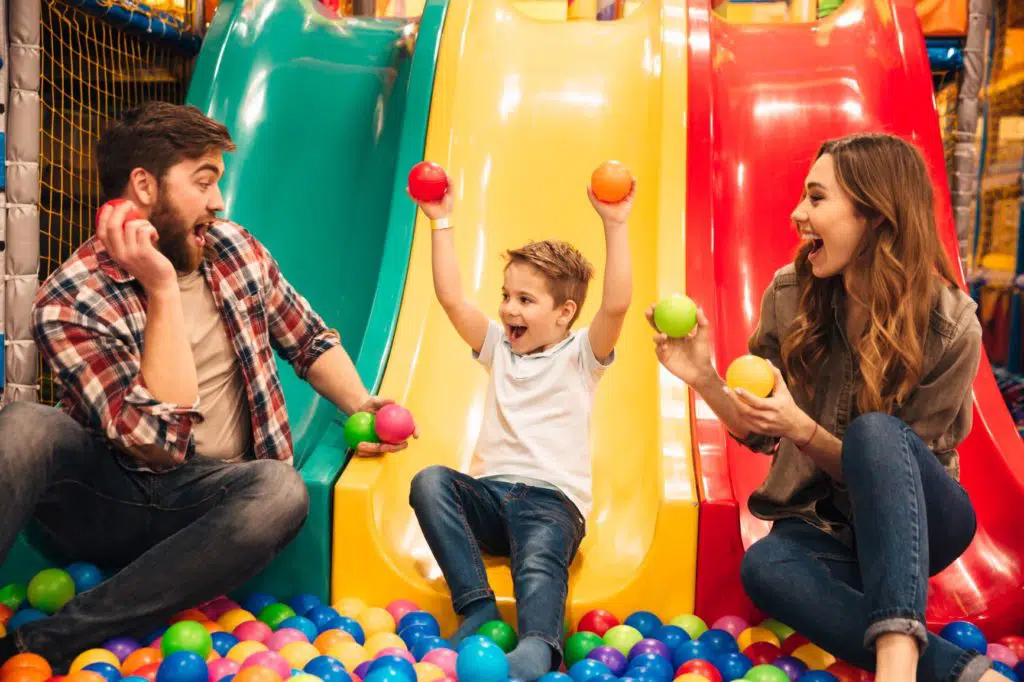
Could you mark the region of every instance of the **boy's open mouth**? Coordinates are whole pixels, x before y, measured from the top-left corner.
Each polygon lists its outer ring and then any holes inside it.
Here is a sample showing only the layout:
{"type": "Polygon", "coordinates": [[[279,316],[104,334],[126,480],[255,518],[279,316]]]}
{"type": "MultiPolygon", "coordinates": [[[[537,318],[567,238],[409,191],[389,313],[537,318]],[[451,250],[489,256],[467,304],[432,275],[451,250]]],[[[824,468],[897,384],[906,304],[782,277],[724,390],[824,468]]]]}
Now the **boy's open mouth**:
{"type": "Polygon", "coordinates": [[[527,326],[513,325],[508,325],[508,334],[511,339],[516,340],[520,338],[525,334],[527,330],[527,326]]]}

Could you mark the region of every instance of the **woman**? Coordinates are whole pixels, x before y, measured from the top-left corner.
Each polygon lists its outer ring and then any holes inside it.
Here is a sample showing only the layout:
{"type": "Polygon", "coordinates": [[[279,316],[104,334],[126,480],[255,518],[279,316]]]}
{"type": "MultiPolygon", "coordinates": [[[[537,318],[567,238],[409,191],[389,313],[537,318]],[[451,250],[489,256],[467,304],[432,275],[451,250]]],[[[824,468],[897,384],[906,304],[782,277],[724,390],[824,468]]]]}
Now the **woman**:
{"type": "Polygon", "coordinates": [[[959,482],[957,447],[971,429],[972,385],[980,360],[981,332],[973,301],[956,286],[954,272],[936,234],[932,188],[922,156],[910,144],[890,135],[862,134],[826,142],[820,149],[792,218],[803,240],[794,263],[778,271],[763,297],[759,324],[749,343],[750,352],[769,360],[775,368],[775,389],[767,400],[727,387],[712,365],[705,315],[687,338],[654,337],[659,362],[700,394],[736,439],[755,450],[775,455],[767,478],[748,501],[752,514],[774,522],[771,533],[748,549],[742,564],[743,586],[757,607],[791,626],[837,657],[876,673],[877,682],[920,680],[1003,680],[987,659],[927,633],[924,621],[928,578],[948,566],[968,547],[977,526],[972,504],[959,482]]]}

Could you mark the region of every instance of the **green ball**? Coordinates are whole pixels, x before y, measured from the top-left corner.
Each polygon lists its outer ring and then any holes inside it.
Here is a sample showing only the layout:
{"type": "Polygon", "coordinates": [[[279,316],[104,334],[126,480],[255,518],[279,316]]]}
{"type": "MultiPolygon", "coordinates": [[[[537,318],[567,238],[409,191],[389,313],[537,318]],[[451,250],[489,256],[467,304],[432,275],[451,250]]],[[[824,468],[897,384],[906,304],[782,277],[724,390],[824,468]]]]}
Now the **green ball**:
{"type": "Polygon", "coordinates": [[[643,635],[636,629],[628,625],[619,625],[611,628],[604,634],[604,643],[609,646],[618,650],[626,657],[632,648],[643,639],[643,635]]]}
{"type": "Polygon", "coordinates": [[[346,420],[344,428],[344,433],[346,441],[349,447],[353,449],[357,448],[361,442],[378,443],[379,439],[375,431],[375,414],[368,412],[357,412],[352,415],[346,420]]]}
{"type": "Polygon", "coordinates": [[[780,642],[782,642],[796,631],[795,630],[775,619],[767,619],[760,624],[760,626],[768,630],[777,636],[780,642]]]}
{"type": "Polygon", "coordinates": [[[21,584],[9,584],[0,589],[0,604],[8,607],[13,611],[17,611],[21,604],[27,597],[27,591],[25,586],[21,584]]]}
{"type": "Polygon", "coordinates": [[[476,634],[481,635],[491,640],[501,648],[506,653],[512,651],[516,646],[518,642],[518,638],[514,629],[508,624],[500,620],[493,620],[482,625],[478,630],[476,634]]]}
{"type": "Polygon", "coordinates": [[[56,568],[49,568],[41,571],[29,582],[27,590],[27,597],[30,604],[35,608],[48,614],[54,614],[75,596],[75,585],[73,579],[66,571],[56,568]]]}
{"type": "Polygon", "coordinates": [[[659,302],[655,307],[654,314],[654,322],[658,330],[672,338],[679,338],[687,336],[697,323],[697,306],[688,296],[677,294],[659,302]]]}
{"type": "Polygon", "coordinates": [[[752,682],[789,682],[790,678],[783,670],[773,665],[762,664],[755,666],[748,670],[743,679],[752,682]]]}
{"type": "Polygon", "coordinates": [[[682,628],[690,636],[691,640],[697,640],[708,628],[705,622],[697,616],[690,614],[677,616],[669,624],[682,628]]]}
{"type": "Polygon", "coordinates": [[[161,637],[161,649],[165,658],[174,653],[185,651],[195,653],[205,660],[212,649],[212,639],[210,634],[204,626],[194,621],[180,621],[170,626],[161,637]]]}
{"type": "Polygon", "coordinates": [[[584,659],[592,650],[604,644],[602,638],[594,633],[588,632],[578,632],[569,637],[565,646],[565,662],[568,669],[577,662],[584,659]]]}
{"type": "Polygon", "coordinates": [[[282,603],[275,603],[267,606],[260,611],[258,615],[258,619],[268,625],[272,630],[277,628],[280,623],[289,618],[297,615],[295,611],[287,605],[282,603]]]}

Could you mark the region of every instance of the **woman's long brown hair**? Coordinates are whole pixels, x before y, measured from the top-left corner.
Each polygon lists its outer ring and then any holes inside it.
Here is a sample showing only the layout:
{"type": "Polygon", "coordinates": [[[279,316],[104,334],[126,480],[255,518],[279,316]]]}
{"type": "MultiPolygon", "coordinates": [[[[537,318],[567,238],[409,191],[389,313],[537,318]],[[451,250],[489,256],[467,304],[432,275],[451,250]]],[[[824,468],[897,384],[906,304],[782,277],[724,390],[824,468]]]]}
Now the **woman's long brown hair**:
{"type": "MultiPolygon", "coordinates": [[[[815,158],[831,154],[839,186],[869,226],[851,264],[857,288],[846,293],[869,311],[869,319],[859,339],[850,339],[857,355],[862,385],[857,397],[858,412],[890,412],[908,398],[922,378],[924,346],[933,300],[934,277],[941,276],[948,286],[955,287],[956,277],[948,256],[938,238],[933,205],[933,189],[923,157],[915,147],[897,137],[883,134],[859,134],[824,142],[815,158]]],[[[795,324],[782,342],[782,356],[788,375],[812,391],[829,347],[829,337],[834,318],[832,307],[833,296],[844,287],[842,276],[820,279],[813,276],[808,258],[810,243],[798,250],[795,261],[801,303],[795,324]]]]}

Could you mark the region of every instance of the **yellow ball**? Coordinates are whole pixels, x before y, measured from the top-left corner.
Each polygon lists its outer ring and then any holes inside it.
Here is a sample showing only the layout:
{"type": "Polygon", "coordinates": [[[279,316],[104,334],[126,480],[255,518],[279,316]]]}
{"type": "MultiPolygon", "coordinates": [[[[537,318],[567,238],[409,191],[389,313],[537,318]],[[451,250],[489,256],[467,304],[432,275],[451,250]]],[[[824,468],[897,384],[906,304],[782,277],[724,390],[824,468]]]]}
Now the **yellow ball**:
{"type": "Polygon", "coordinates": [[[290,677],[287,682],[322,682],[319,678],[315,676],[308,673],[300,672],[290,677]]]}
{"type": "Polygon", "coordinates": [[[84,651],[72,662],[69,672],[73,673],[83,669],[87,666],[99,662],[112,664],[119,672],[121,668],[121,662],[113,653],[105,649],[96,648],[84,651]]]}
{"type": "Polygon", "coordinates": [[[708,678],[704,676],[697,673],[686,673],[676,678],[675,678],[674,682],[709,682],[708,678]]]}
{"type": "Polygon", "coordinates": [[[227,658],[233,660],[241,665],[245,662],[248,657],[255,653],[268,650],[268,647],[260,642],[248,640],[239,642],[228,651],[227,658]]]}
{"type": "Polygon", "coordinates": [[[243,609],[233,609],[223,614],[217,621],[218,625],[228,632],[233,632],[241,623],[256,620],[256,617],[251,613],[243,609]]]}
{"type": "Polygon", "coordinates": [[[420,662],[413,665],[417,675],[417,682],[433,682],[442,679],[446,676],[443,670],[434,664],[427,662],[420,662]]]}
{"type": "Polygon", "coordinates": [[[778,637],[772,632],[765,628],[756,626],[754,627],[749,627],[741,633],[737,638],[737,642],[740,652],[745,651],[745,649],[755,642],[768,642],[777,647],[781,647],[778,637]]]}
{"type": "Polygon", "coordinates": [[[307,642],[300,641],[296,641],[288,644],[281,648],[278,653],[287,661],[291,668],[301,670],[313,659],[321,655],[320,651],[313,645],[307,642]]]}
{"type": "Polygon", "coordinates": [[[342,616],[357,619],[368,606],[361,599],[354,597],[345,597],[336,602],[332,607],[342,616]]]}
{"type": "Polygon", "coordinates": [[[809,643],[799,647],[793,651],[792,656],[801,660],[810,668],[814,670],[824,670],[836,662],[836,658],[813,643],[809,643]]]}
{"type": "Polygon", "coordinates": [[[774,388],[775,378],[772,366],[767,360],[755,355],[744,355],[735,359],[729,366],[726,373],[726,383],[731,389],[742,388],[753,395],[762,398],[769,396],[774,388]]]}
{"type": "Polygon", "coordinates": [[[379,632],[367,638],[364,648],[371,657],[375,657],[382,649],[394,647],[407,650],[407,646],[402,638],[396,634],[387,632],[379,632]]]}
{"type": "Polygon", "coordinates": [[[360,664],[373,658],[365,649],[365,648],[354,641],[349,641],[330,646],[323,654],[333,657],[342,663],[347,670],[354,671],[360,664]]]}
{"type": "Polygon", "coordinates": [[[364,631],[366,637],[369,638],[375,634],[383,632],[394,633],[396,624],[390,613],[384,609],[376,607],[372,607],[364,609],[357,619],[364,631]]]}

